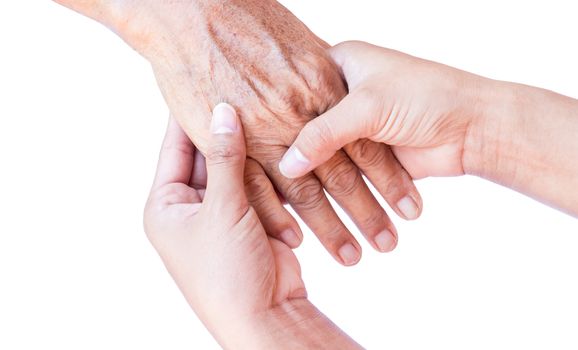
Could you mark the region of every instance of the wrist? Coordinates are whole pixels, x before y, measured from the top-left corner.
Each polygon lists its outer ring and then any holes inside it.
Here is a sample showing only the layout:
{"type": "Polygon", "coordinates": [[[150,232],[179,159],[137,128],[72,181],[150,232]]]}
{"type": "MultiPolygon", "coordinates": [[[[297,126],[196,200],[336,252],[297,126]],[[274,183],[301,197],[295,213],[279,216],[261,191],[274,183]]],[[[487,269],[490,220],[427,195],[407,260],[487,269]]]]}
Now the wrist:
{"type": "Polygon", "coordinates": [[[110,27],[132,47],[148,59],[154,57],[158,59],[164,56],[170,57],[185,50],[190,52],[203,53],[208,49],[202,43],[215,34],[210,32],[213,25],[217,25],[236,16],[241,16],[244,11],[235,8],[255,6],[254,4],[229,0],[158,1],[154,0],[143,1],[131,0],[117,0],[118,4],[112,8],[114,15],[110,27]]]}
{"type": "Polygon", "coordinates": [[[515,128],[516,123],[515,117],[519,115],[516,100],[518,85],[484,78],[480,78],[476,103],[473,104],[471,124],[468,128],[464,145],[463,165],[465,174],[478,176],[508,186],[508,179],[512,179],[511,175],[516,173],[516,163],[507,161],[509,154],[516,152],[516,140],[517,135],[515,128]]]}
{"type": "Polygon", "coordinates": [[[293,299],[284,302],[263,312],[253,315],[226,332],[217,332],[213,333],[221,345],[227,349],[245,348],[256,349],[333,349],[337,348],[344,349],[357,349],[361,348],[306,299],[293,299]]]}
{"type": "Polygon", "coordinates": [[[195,29],[201,24],[206,23],[202,19],[207,13],[209,5],[217,0],[195,0],[183,2],[175,2],[155,1],[116,0],[114,1],[105,1],[105,5],[101,5],[106,16],[96,19],[100,22],[105,24],[130,46],[148,59],[153,55],[159,56],[169,55],[182,45],[177,41],[182,36],[186,41],[186,48],[191,48],[196,41],[195,29]]]}

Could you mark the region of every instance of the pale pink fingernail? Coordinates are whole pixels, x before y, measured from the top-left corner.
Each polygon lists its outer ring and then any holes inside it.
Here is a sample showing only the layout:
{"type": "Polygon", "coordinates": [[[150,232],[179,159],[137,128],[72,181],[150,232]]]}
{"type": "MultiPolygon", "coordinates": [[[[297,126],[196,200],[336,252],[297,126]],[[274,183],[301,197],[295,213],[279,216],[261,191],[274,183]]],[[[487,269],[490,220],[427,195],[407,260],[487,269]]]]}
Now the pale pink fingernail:
{"type": "Polygon", "coordinates": [[[213,112],[213,116],[211,122],[211,132],[214,134],[232,134],[238,130],[238,122],[237,118],[236,113],[233,107],[228,104],[224,103],[220,103],[214,108],[213,112]]]}
{"type": "Polygon", "coordinates": [[[280,235],[281,239],[291,248],[296,248],[301,244],[301,240],[294,230],[290,229],[283,231],[280,235]]]}
{"type": "Polygon", "coordinates": [[[304,175],[309,169],[310,161],[305,157],[301,151],[294,146],[292,146],[285,154],[279,165],[279,168],[283,176],[290,178],[295,178],[304,175]]]}
{"type": "Polygon", "coordinates": [[[419,214],[419,209],[416,203],[411,197],[407,196],[398,201],[397,206],[400,212],[404,215],[406,219],[411,220],[417,219],[419,214]]]}
{"type": "Polygon", "coordinates": [[[339,249],[338,253],[344,264],[347,266],[353,265],[359,261],[360,257],[360,255],[356,248],[350,243],[346,243],[339,249]]]}
{"type": "Polygon", "coordinates": [[[396,247],[397,243],[397,238],[387,229],[375,236],[374,241],[380,252],[389,252],[391,251],[396,247]]]}

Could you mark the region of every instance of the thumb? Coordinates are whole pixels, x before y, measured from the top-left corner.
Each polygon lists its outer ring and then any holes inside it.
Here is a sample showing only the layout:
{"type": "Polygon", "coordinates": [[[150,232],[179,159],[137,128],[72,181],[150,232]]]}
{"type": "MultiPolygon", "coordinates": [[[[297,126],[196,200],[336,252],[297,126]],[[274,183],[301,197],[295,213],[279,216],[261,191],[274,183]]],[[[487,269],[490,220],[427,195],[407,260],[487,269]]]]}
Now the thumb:
{"type": "Polygon", "coordinates": [[[359,139],[370,137],[372,128],[365,116],[372,116],[366,103],[359,103],[351,93],[329,111],[306,124],[297,137],[293,144],[285,154],[279,165],[279,169],[284,176],[290,178],[296,178],[304,175],[330,159],[335,153],[346,145],[359,139]]]}
{"type": "Polygon", "coordinates": [[[207,154],[206,154],[207,180],[207,186],[205,196],[205,201],[220,206],[231,204],[238,205],[239,200],[246,201],[246,197],[244,187],[244,168],[246,160],[246,152],[244,136],[241,123],[233,107],[225,103],[221,103],[214,108],[211,124],[211,135],[207,154]]]}

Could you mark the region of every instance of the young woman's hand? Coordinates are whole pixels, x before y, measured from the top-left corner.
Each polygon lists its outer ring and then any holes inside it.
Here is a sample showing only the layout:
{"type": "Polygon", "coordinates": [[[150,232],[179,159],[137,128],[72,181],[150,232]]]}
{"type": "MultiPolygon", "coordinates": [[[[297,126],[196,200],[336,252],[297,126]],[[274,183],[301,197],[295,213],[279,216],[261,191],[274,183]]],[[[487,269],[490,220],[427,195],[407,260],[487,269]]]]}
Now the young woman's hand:
{"type": "Polygon", "coordinates": [[[192,308],[224,348],[254,349],[278,347],[299,348],[319,343],[331,346],[338,340],[354,348],[354,343],[307,301],[299,264],[292,250],[284,243],[267,235],[255,211],[249,203],[245,193],[244,172],[246,156],[243,129],[232,107],[222,104],[215,108],[206,160],[196,149],[175,121],[171,118],[161,152],[156,178],[145,211],[145,227],[146,233],[192,308]]]}
{"type": "MultiPolygon", "coordinates": [[[[572,189],[578,188],[578,161],[578,100],[535,87],[489,79],[436,63],[361,42],[346,42],[331,49],[331,55],[340,67],[349,87],[349,95],[335,107],[306,125],[280,163],[280,170],[286,176],[292,178],[301,176],[331,157],[335,151],[359,139],[365,138],[390,145],[397,159],[414,179],[432,176],[476,175],[514,189],[574,215],[578,215],[578,196],[572,189]]],[[[384,172],[384,178],[391,175],[384,172]]]]}
{"type": "MultiPolygon", "coordinates": [[[[483,78],[446,66],[362,42],[346,42],[331,48],[330,53],[340,67],[349,87],[349,95],[335,107],[306,125],[280,164],[281,173],[291,178],[301,176],[331,157],[335,151],[356,140],[365,138],[390,145],[396,157],[414,179],[430,176],[450,176],[464,174],[464,160],[469,128],[477,122],[477,90],[483,78]]],[[[388,178],[392,174],[382,174],[388,178]]]]}

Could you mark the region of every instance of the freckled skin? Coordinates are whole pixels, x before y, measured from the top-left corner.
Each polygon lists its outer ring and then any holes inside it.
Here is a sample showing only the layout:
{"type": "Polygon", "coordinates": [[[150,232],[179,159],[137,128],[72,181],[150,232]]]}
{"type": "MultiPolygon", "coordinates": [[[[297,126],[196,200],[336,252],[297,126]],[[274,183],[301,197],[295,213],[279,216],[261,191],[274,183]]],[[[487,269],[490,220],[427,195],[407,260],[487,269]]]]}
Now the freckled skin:
{"type": "MultiPolygon", "coordinates": [[[[241,2],[242,7],[233,2],[224,7],[216,6],[204,10],[209,12],[201,27],[202,33],[199,37],[198,50],[191,64],[198,71],[191,74],[190,79],[199,82],[194,85],[206,105],[204,113],[194,118],[210,118],[209,107],[223,101],[230,103],[238,110],[245,126],[249,144],[248,155],[260,161],[267,155],[267,146],[287,146],[304,124],[336,103],[345,95],[346,90],[336,67],[325,52],[327,46],[290,13],[276,2],[265,2],[268,6],[251,7],[241,2]],[[254,23],[250,27],[242,23],[254,23]]],[[[203,152],[204,148],[205,129],[195,128],[193,137],[203,152]]],[[[159,79],[172,79],[161,72],[159,79]]]]}
{"type": "Polygon", "coordinates": [[[336,66],[325,52],[329,46],[316,36],[288,10],[275,1],[182,1],[170,11],[159,8],[165,5],[147,1],[146,5],[161,18],[154,19],[163,23],[162,29],[152,25],[150,19],[143,21],[138,17],[126,22],[121,34],[125,40],[150,60],[164,95],[173,113],[202,152],[206,152],[206,138],[211,108],[220,102],[226,101],[237,109],[244,124],[249,147],[247,155],[260,161],[267,152],[267,146],[288,146],[303,125],[335,104],[345,96],[346,89],[336,66]],[[177,11],[181,11],[178,16],[172,14],[177,11]],[[184,19],[181,12],[187,13],[184,19]]]}
{"type": "MultiPolygon", "coordinates": [[[[391,163],[375,165],[380,170],[398,166],[396,158],[384,156],[391,153],[387,146],[379,144],[368,148],[360,142],[337,152],[335,156],[313,173],[292,181],[281,175],[278,165],[281,158],[306,123],[336,105],[348,93],[340,72],[326,51],[330,46],[315,35],[287,9],[274,0],[184,0],[178,1],[140,0],[111,0],[89,10],[76,9],[112,27],[125,41],[150,61],[159,85],[172,114],[201,152],[206,155],[212,107],[225,101],[236,109],[244,125],[250,174],[262,181],[270,180],[273,186],[255,186],[271,192],[258,198],[248,189],[249,198],[262,219],[268,233],[276,237],[288,229],[300,231],[299,226],[276,198],[275,189],[283,196],[337,260],[346,263],[336,255],[341,245],[352,244],[360,252],[361,247],[333,210],[323,190],[332,195],[369,239],[385,229],[396,231],[386,213],[361,179],[360,171],[363,158],[390,159],[391,163]],[[357,147],[374,153],[353,152],[357,147]],[[104,11],[107,16],[94,15],[104,11]]],[[[416,192],[410,177],[404,177],[402,188],[416,192]]],[[[254,184],[256,180],[247,179],[247,183],[254,184]]]]}

